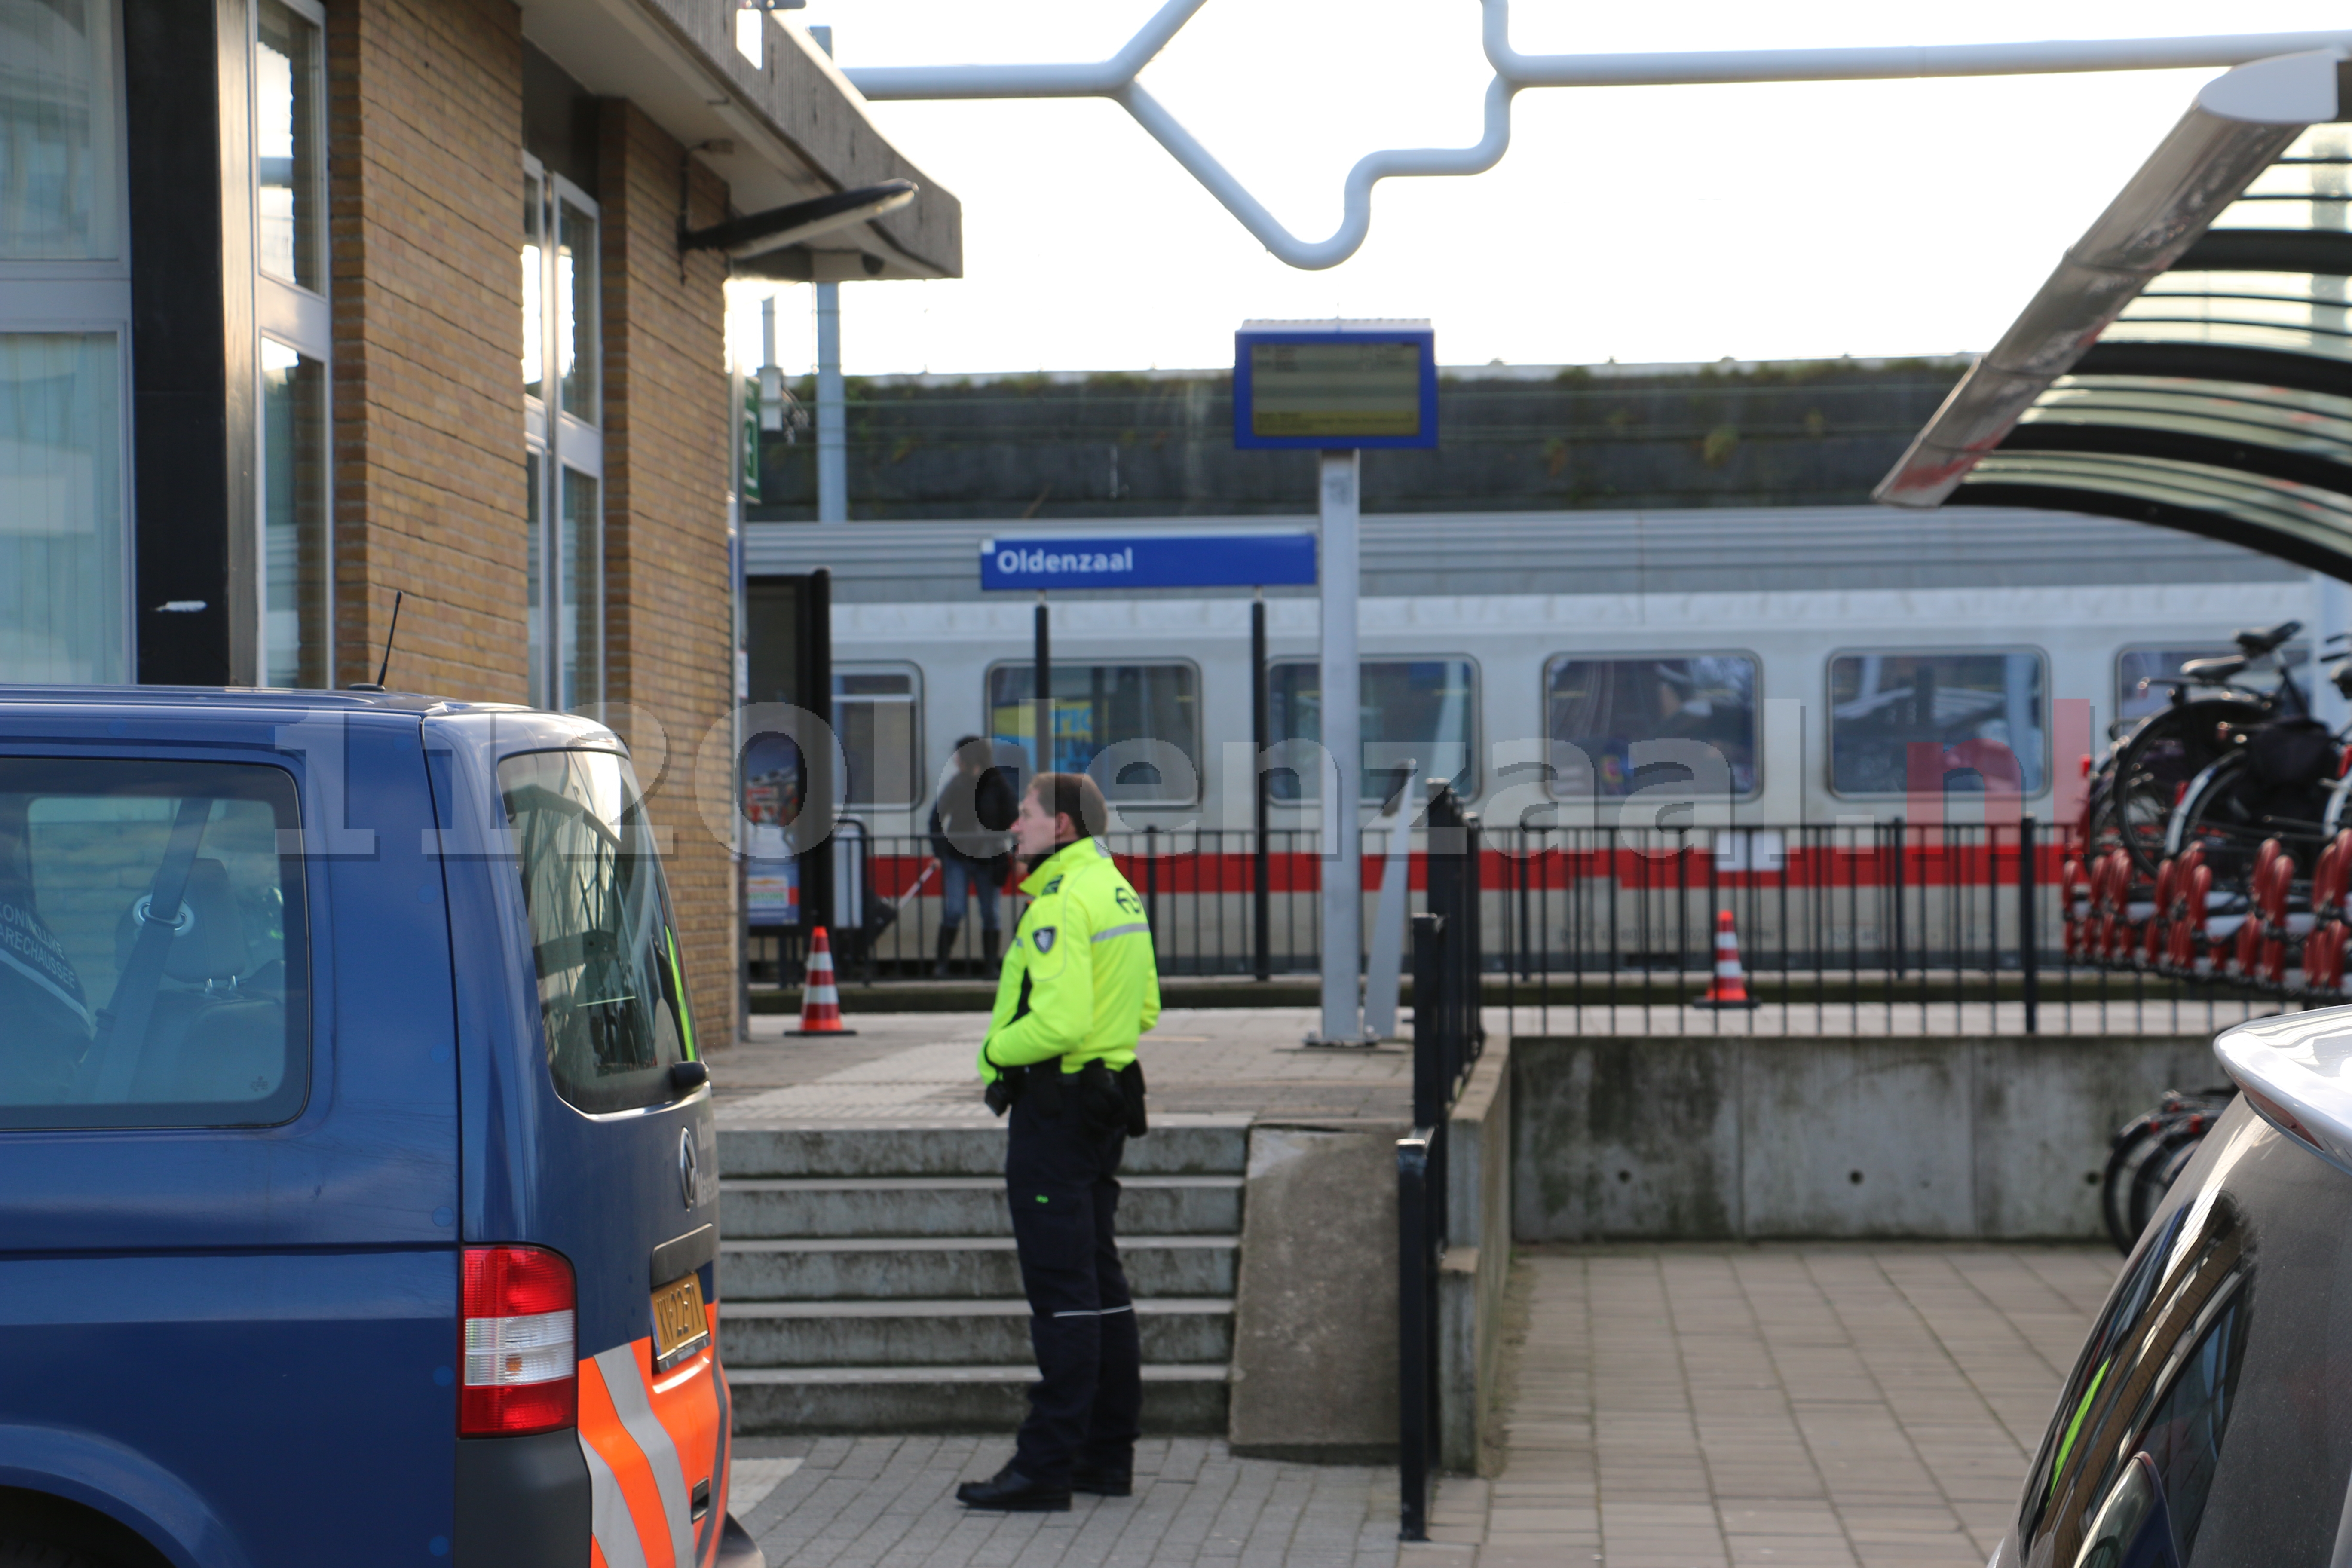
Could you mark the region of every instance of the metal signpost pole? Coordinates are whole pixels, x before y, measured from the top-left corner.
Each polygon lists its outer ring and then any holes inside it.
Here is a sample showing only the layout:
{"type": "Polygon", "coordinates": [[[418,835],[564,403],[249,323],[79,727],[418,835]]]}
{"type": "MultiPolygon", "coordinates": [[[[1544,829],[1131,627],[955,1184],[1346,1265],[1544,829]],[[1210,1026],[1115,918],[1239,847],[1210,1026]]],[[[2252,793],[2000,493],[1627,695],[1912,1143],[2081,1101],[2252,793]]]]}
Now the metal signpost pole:
{"type": "Polygon", "coordinates": [[[1252,720],[1254,825],[1254,965],[1255,978],[1262,983],[1270,979],[1270,865],[1268,790],[1264,757],[1269,743],[1266,616],[1263,587],[1255,590],[1252,609],[1252,720]]]}
{"type": "Polygon", "coordinates": [[[1360,700],[1358,644],[1360,453],[1348,448],[1321,453],[1319,490],[1321,612],[1319,679],[1322,744],[1329,759],[1322,770],[1321,1003],[1320,1040],[1327,1045],[1360,1042],[1359,972],[1361,956],[1361,860],[1358,841],[1360,700]]]}

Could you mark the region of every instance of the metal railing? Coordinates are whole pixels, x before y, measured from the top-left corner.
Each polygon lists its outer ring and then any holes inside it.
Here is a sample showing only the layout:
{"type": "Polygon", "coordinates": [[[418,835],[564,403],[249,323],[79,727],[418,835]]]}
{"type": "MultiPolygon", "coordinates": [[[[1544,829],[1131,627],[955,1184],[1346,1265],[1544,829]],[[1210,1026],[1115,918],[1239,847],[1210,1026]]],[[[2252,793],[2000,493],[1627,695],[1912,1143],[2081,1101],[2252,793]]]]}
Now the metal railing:
{"type": "MultiPolygon", "coordinates": [[[[2156,1028],[2194,1033],[2278,1009],[2281,1001],[2224,977],[2200,981],[2069,960],[2059,867],[2074,848],[2067,836],[2033,823],[1958,824],[1901,821],[1664,828],[1478,828],[1445,794],[1416,827],[1408,908],[1472,923],[1480,984],[1462,989],[1488,1006],[1507,1007],[1517,1033],[2100,1033],[2156,1028]],[[1752,1008],[1697,1009],[1713,976],[1717,918],[1729,910],[1752,1008]],[[1475,860],[1469,895],[1453,869],[1475,860]]],[[[1319,958],[1321,857],[1314,830],[1151,830],[1104,836],[1146,904],[1162,977],[1178,984],[1200,980],[1273,981],[1314,974],[1319,958]]],[[[942,880],[927,837],[872,837],[860,867],[862,922],[833,936],[843,978],[882,986],[944,974],[971,981],[989,976],[977,900],[970,899],[941,959],[942,880]]],[[[798,982],[799,932],[764,933],[756,980],[798,982]]],[[[1374,931],[1384,860],[1366,858],[1364,931],[1374,931]]],[[[1013,930],[1023,900],[1010,888],[1000,896],[999,929],[1013,930]]]]}
{"type": "Polygon", "coordinates": [[[1439,1465],[1443,1387],[1439,1345],[1439,1279],[1448,1237],[1447,1127],[1450,1112],[1484,1047],[1481,877],[1486,862],[1477,817],[1463,811],[1449,789],[1433,794],[1429,818],[1432,841],[1426,886],[1429,909],[1412,921],[1413,1128],[1397,1145],[1399,1247],[1400,1534],[1406,1541],[1425,1541],[1431,1490],[1439,1465]]]}

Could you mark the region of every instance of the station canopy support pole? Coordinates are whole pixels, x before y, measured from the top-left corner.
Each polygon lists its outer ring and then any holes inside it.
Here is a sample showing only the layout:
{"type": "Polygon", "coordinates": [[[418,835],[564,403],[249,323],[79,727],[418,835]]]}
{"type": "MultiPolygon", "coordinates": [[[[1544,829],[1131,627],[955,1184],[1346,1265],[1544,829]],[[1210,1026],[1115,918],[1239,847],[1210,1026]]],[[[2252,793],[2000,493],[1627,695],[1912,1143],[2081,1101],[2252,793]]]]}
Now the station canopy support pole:
{"type": "Polygon", "coordinates": [[[1360,1043],[1361,875],[1358,801],[1360,742],[1358,604],[1360,459],[1358,450],[1324,450],[1319,460],[1321,742],[1328,755],[1321,783],[1321,1043],[1334,1045],[1360,1043]]]}

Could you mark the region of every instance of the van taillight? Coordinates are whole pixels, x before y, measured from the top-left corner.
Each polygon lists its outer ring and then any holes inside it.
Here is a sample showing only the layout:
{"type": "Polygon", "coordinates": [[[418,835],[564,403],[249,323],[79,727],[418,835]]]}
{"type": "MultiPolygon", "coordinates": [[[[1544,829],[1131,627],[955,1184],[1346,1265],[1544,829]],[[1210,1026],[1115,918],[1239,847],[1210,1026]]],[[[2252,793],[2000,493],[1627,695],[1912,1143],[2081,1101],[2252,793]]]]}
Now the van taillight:
{"type": "Polygon", "coordinates": [[[468,1247],[464,1256],[463,1322],[463,1376],[458,1414],[461,1436],[526,1435],[570,1426],[576,1423],[578,1390],[575,1332],[576,1288],[572,1268],[560,1254],[531,1247],[468,1247]]]}

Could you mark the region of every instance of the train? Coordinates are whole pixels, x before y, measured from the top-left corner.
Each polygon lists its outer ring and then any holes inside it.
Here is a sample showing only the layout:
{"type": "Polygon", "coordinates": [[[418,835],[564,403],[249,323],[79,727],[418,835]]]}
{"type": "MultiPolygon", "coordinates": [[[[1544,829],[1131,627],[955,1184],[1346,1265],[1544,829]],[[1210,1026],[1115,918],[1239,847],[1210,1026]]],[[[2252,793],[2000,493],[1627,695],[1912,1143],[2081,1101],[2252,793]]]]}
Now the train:
{"type": "MultiPolygon", "coordinates": [[[[1709,821],[1794,826],[1883,822],[1916,808],[1918,742],[1937,747],[1933,782],[1957,820],[2006,791],[2027,811],[2063,815],[2100,737],[2165,699],[2164,679],[2188,659],[2228,651],[2236,628],[2297,617],[2310,628],[2290,651],[2324,716],[2343,699],[2310,675],[2308,648],[2348,622],[2343,585],[2240,548],[2158,528],[2066,512],[1848,507],[1370,516],[1361,522],[1362,816],[1369,823],[1404,795],[1409,776],[1447,778],[1491,829],[1563,822],[1652,826],[1709,821]]],[[[835,727],[843,742],[842,808],[879,840],[921,836],[960,740],[985,736],[1015,773],[1037,765],[1031,645],[1036,596],[983,593],[978,558],[996,535],[1077,532],[1067,524],[963,521],[752,525],[745,547],[752,579],[829,571],[835,727]]],[[[1054,765],[1096,768],[1122,830],[1247,830],[1254,823],[1252,600],[1265,602],[1269,739],[1312,742],[1318,731],[1318,599],[1298,589],[1051,594],[1054,765]]],[[[1321,815],[1313,769],[1276,764],[1269,773],[1269,829],[1312,829],[1321,815]]],[[[1088,536],[1312,528],[1312,519],[1252,517],[1099,523],[1088,536]]]]}

